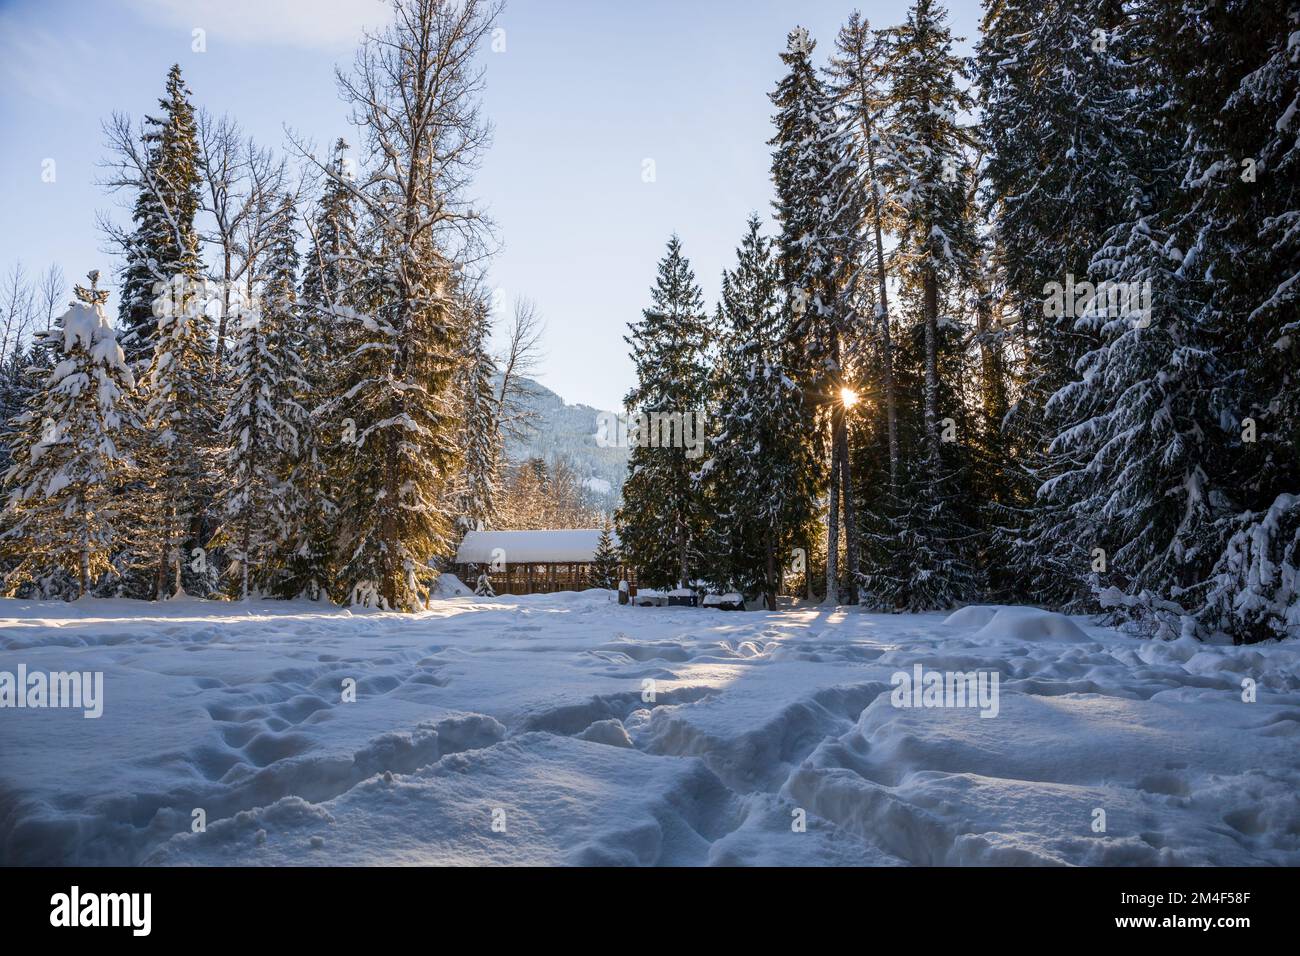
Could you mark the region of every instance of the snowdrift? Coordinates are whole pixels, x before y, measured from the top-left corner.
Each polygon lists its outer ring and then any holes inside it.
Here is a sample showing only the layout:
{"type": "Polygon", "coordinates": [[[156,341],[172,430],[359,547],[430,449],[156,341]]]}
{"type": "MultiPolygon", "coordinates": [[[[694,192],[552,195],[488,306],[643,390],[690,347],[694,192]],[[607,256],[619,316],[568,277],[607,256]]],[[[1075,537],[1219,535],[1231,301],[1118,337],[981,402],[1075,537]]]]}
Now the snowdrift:
{"type": "Polygon", "coordinates": [[[1300,640],[1241,648],[1143,640],[1034,608],[971,607],[949,615],[880,615],[815,607],[740,615],[618,606],[606,592],[437,600],[424,614],[352,613],[303,602],[141,604],[122,600],[43,604],[0,600],[0,670],[78,670],[104,674],[104,716],[87,721],[78,710],[0,710],[0,862],[12,864],[822,864],[1300,865],[1300,640]],[[894,674],[927,671],[996,674],[1000,706],[991,720],[969,706],[899,708],[890,697],[894,674]],[[194,833],[195,810],[203,811],[207,827],[194,833]]]}
{"type": "Polygon", "coordinates": [[[975,638],[993,641],[1004,639],[1027,641],[1062,641],[1067,642],[1088,641],[1088,637],[1080,627],[1067,616],[1033,607],[973,605],[961,609],[948,616],[943,623],[950,626],[978,626],[975,638]]]}

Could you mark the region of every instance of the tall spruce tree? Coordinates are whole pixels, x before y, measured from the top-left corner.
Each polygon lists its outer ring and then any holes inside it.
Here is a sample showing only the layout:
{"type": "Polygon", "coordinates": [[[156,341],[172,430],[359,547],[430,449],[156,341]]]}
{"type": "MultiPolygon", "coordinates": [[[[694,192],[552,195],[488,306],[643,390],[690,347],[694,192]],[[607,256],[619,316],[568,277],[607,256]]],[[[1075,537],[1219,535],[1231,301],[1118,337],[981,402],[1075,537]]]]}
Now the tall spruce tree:
{"type": "Polygon", "coordinates": [[[416,278],[395,270],[403,258],[388,231],[396,210],[385,209],[370,230],[377,239],[358,309],[345,316],[341,337],[349,349],[341,358],[340,394],[324,413],[341,424],[342,453],[338,458],[338,522],[334,558],[336,595],[344,602],[403,610],[422,607],[428,590],[428,559],[450,549],[453,538],[451,494],[460,469],[453,388],[457,367],[452,263],[433,249],[423,250],[416,278]]]}
{"type": "Polygon", "coordinates": [[[984,213],[993,221],[992,239],[1003,285],[1000,323],[1014,330],[1013,342],[1024,355],[999,444],[1010,455],[1003,465],[1005,498],[993,512],[997,525],[991,547],[1011,563],[1004,580],[1020,582],[1010,596],[1057,606],[1078,607],[1087,600],[1090,534],[1061,533],[1070,520],[1061,501],[1036,494],[1039,487],[1070,467],[1069,455],[1051,452],[1049,444],[1065,423],[1046,408],[1051,395],[1076,377],[1077,362],[1099,343],[1096,328],[1073,314],[1045,308],[1049,284],[1091,280],[1091,261],[1133,195],[1142,189],[1127,158],[1144,150],[1141,128],[1115,120],[1133,114],[1128,104],[1138,80],[1125,7],[1119,0],[1067,0],[1050,6],[1021,0],[1008,0],[987,6],[973,67],[982,112],[981,139],[986,159],[982,171],[984,213]]]}
{"type": "Polygon", "coordinates": [[[1127,156],[1129,182],[1139,184],[1127,194],[1124,210],[1093,258],[1089,271],[1106,287],[1076,295],[1075,324],[1094,333],[1099,343],[1076,363],[1076,379],[1062,386],[1046,405],[1050,421],[1059,423],[1048,449],[1066,462],[1040,489],[1040,496],[1060,505],[1066,517],[1055,532],[1085,543],[1101,560],[1076,572],[1098,572],[1092,587],[1109,585],[1158,602],[1177,600],[1207,574],[1213,553],[1215,502],[1226,490],[1216,478],[1230,378],[1218,353],[1216,321],[1205,307],[1206,286],[1187,268],[1187,225],[1179,196],[1186,132],[1178,113],[1177,82],[1164,53],[1182,16],[1154,1],[1108,40],[1125,44],[1139,67],[1139,91],[1111,121],[1143,145],[1127,156]]]}
{"type": "Polygon", "coordinates": [[[490,303],[483,295],[467,291],[459,297],[458,307],[461,318],[462,351],[458,385],[461,414],[460,451],[463,464],[456,496],[457,523],[462,531],[490,526],[495,518],[497,490],[502,452],[494,380],[497,369],[488,347],[491,330],[490,303]]]}
{"type": "Polygon", "coordinates": [[[322,192],[315,214],[307,224],[309,240],[303,264],[294,342],[303,370],[298,402],[307,413],[299,425],[297,452],[292,464],[290,481],[294,492],[293,536],[279,562],[284,574],[275,586],[287,597],[305,595],[315,600],[328,593],[334,576],[332,567],[339,496],[347,457],[345,439],[349,427],[338,418],[337,403],[348,375],[346,362],[354,345],[348,337],[363,285],[363,252],[354,193],[356,178],[346,141],[339,138],[325,171],[322,192]]]}
{"type": "MultiPolygon", "coordinates": [[[[772,172],[777,194],[775,206],[781,230],[777,245],[781,275],[790,311],[784,352],[789,375],[802,394],[804,430],[812,438],[804,444],[797,462],[804,487],[826,488],[829,507],[827,561],[827,602],[838,600],[839,504],[849,465],[846,424],[842,402],[844,339],[856,324],[857,280],[862,258],[862,230],[866,202],[857,173],[852,144],[839,121],[834,101],[811,62],[815,42],[801,26],[788,34],[786,51],[780,55],[788,70],[770,97],[775,105],[772,172]],[[829,471],[825,463],[829,425],[829,471]]],[[[852,495],[846,496],[847,524],[852,525],[852,495]]],[[[856,560],[856,548],[849,548],[851,571],[856,560]]]]}
{"type": "Polygon", "coordinates": [[[1222,332],[1221,348],[1234,372],[1228,439],[1219,469],[1232,493],[1232,514],[1220,520],[1227,540],[1219,552],[1198,621],[1204,631],[1224,631],[1240,643],[1294,634],[1300,625],[1300,357],[1300,322],[1297,318],[1300,276],[1300,7],[1294,0],[1213,3],[1204,0],[1188,5],[1170,54],[1187,112],[1191,158],[1182,184],[1197,233],[1181,268],[1208,286],[1208,308],[1222,332]]]}
{"type": "Polygon", "coordinates": [[[781,347],[785,333],[779,274],[769,240],[762,235],[760,218],[753,215],[737,252],[737,266],[722,275],[723,346],[716,366],[719,415],[710,442],[710,455],[701,470],[713,512],[709,579],[719,589],[763,596],[769,608],[774,608],[787,553],[805,539],[815,515],[810,506],[815,497],[813,489],[799,485],[809,477],[797,469],[801,444],[806,440],[800,429],[802,399],[785,370],[781,347]]]}
{"type": "Polygon", "coordinates": [[[129,509],[121,491],[134,469],[131,451],[135,422],[131,402],[135,379],[103,309],[108,293],[97,289],[98,272],[89,273],[90,287],[76,287],[77,299],[51,330],[37,333],[39,344],[57,359],[16,420],[11,466],[5,477],[8,499],[0,549],[15,561],[4,581],[9,593],[26,584],[45,582],[60,572],[75,583],[76,595],[85,596],[97,579],[112,569],[112,557],[128,533],[129,509]]]}
{"type": "Polygon", "coordinates": [[[886,38],[871,28],[867,20],[855,10],[837,35],[836,54],[830,58],[828,69],[832,90],[844,122],[850,153],[867,197],[862,210],[865,221],[861,227],[867,238],[860,251],[871,260],[858,265],[871,277],[861,283],[868,288],[873,281],[876,323],[871,335],[876,341],[879,409],[884,416],[889,482],[895,492],[899,480],[898,398],[895,377],[895,335],[890,314],[885,236],[900,214],[895,197],[886,189],[881,172],[882,136],[885,131],[881,120],[886,102],[886,38]]]}
{"type": "Polygon", "coordinates": [[[135,365],[149,362],[158,328],[152,308],[159,283],[169,283],[176,275],[198,280],[203,272],[194,220],[200,205],[200,181],[196,120],[179,65],[173,65],[168,74],[165,96],[159,101],[161,116],[145,118],[144,157],[133,215],[135,231],[126,247],[119,310],[118,327],[128,359],[135,365]]]}
{"type": "Polygon", "coordinates": [[[254,298],[242,307],[228,371],[231,380],[226,411],[219,430],[224,445],[220,460],[220,524],[213,543],[224,547],[229,560],[227,588],[232,595],[246,601],[255,589],[285,593],[284,578],[301,576],[293,566],[299,535],[298,521],[303,511],[293,479],[299,438],[306,415],[299,401],[303,374],[297,347],[298,306],[295,208],[289,196],[277,203],[273,242],[261,267],[254,298]]]}
{"type": "Polygon", "coordinates": [[[477,104],[484,76],[475,55],[492,29],[498,8],[481,0],[448,4],[417,0],[393,0],[394,23],[379,33],[365,37],[352,74],[339,74],[341,87],[367,137],[368,178],[353,190],[366,204],[375,232],[368,268],[369,298],[348,325],[348,376],[333,407],[355,432],[341,469],[335,589],[350,600],[404,611],[423,607],[433,575],[429,561],[449,554],[454,544],[451,493],[460,470],[455,401],[459,360],[453,278],[460,260],[477,255],[484,220],[464,193],[488,134],[477,104]]]}
{"type": "Polygon", "coordinates": [[[1157,168],[1144,232],[1160,241],[1159,255],[1140,243],[1128,243],[1146,255],[1120,260],[1129,271],[1148,263],[1156,282],[1145,368],[1127,364],[1117,377],[1131,395],[1161,404],[1148,430],[1133,425],[1142,447],[1121,449],[1139,458],[1150,499],[1134,495],[1123,503],[1135,522],[1145,520],[1141,535],[1109,580],[1128,596],[1102,595],[1163,633],[1226,633],[1239,642],[1286,635],[1300,619],[1296,582],[1300,561],[1300,507],[1295,494],[1300,464],[1297,441],[1295,277],[1300,266],[1300,244],[1294,228],[1300,196],[1295,169],[1300,157],[1296,139],[1300,70],[1296,55],[1300,8],[1295,2],[1167,5],[1153,2],[1134,5],[1142,48],[1160,52],[1146,68],[1160,92],[1134,120],[1157,147],[1144,155],[1174,155],[1173,169],[1157,168]],[[1132,574],[1131,558],[1142,559],[1138,575],[1132,574]],[[1240,29],[1247,15],[1253,28],[1240,29]]]}
{"type": "Polygon", "coordinates": [[[973,138],[960,119],[972,104],[961,84],[965,66],[955,55],[945,9],[930,0],[917,0],[904,23],[887,32],[890,84],[883,107],[882,172],[890,191],[898,197],[897,243],[892,257],[901,281],[901,304],[914,319],[903,352],[918,420],[910,423],[911,440],[899,495],[877,518],[869,537],[873,545],[867,577],[872,605],[916,609],[949,607],[979,594],[978,542],[973,521],[968,454],[961,441],[970,435],[963,397],[963,311],[977,247],[968,203],[973,138]]]}
{"type": "Polygon", "coordinates": [[[627,411],[647,427],[636,435],[617,519],[619,536],[626,556],[646,584],[687,586],[699,574],[704,532],[703,496],[696,477],[699,449],[685,447],[685,439],[702,440],[701,416],[710,383],[705,357],[709,327],[700,290],[677,237],[673,235],[658,266],[658,276],[651,292],[651,306],[643,311],[641,320],[629,324],[630,335],[625,337],[632,351],[638,381],[625,400],[627,411]]]}
{"type": "Polygon", "coordinates": [[[152,359],[142,381],[143,411],[149,446],[140,452],[144,483],[138,490],[140,503],[147,505],[148,548],[139,558],[148,563],[155,561],[154,595],[159,599],[184,592],[186,568],[193,586],[203,592],[210,587],[216,569],[206,554],[207,537],[204,514],[212,495],[219,401],[210,388],[214,357],[214,331],[207,293],[184,275],[177,274],[155,301],[157,328],[152,359]]]}

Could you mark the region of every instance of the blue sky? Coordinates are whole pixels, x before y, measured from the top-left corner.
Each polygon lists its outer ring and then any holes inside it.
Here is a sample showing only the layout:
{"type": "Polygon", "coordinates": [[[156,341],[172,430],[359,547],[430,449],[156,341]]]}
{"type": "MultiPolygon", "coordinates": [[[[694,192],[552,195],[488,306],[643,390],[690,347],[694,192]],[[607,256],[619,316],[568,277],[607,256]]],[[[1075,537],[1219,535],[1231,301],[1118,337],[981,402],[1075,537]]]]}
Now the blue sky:
{"type": "MultiPolygon", "coordinates": [[[[534,300],[547,325],[541,380],[570,401],[614,408],[631,383],[632,367],[622,335],[646,304],[656,265],[669,234],[678,232],[712,308],[722,268],[729,266],[749,211],[770,217],[769,139],[772,108],[767,96],[780,75],[785,34],[797,23],[809,28],[823,58],[854,0],[513,0],[501,20],[506,51],[485,54],[488,86],[484,105],[496,133],[474,191],[495,219],[502,248],[492,265],[491,282],[508,300],[519,294],[534,300]],[[654,160],[655,182],[642,181],[644,160],[654,160]]],[[[285,125],[325,146],[350,130],[332,78],[335,64],[348,64],[361,27],[382,21],[384,3],[364,0],[0,0],[0,270],[19,259],[35,272],[56,261],[71,279],[114,266],[94,225],[97,209],[125,215],[95,183],[104,153],[100,122],[115,109],[137,116],[155,108],[170,63],[180,62],[197,106],[233,114],[259,141],[282,149],[285,125]],[[206,52],[192,51],[194,28],[205,30],[206,52]],[[55,182],[42,182],[42,162],[55,160],[55,182]]],[[[875,26],[894,24],[905,16],[905,0],[874,0],[856,4],[875,26]]],[[[955,33],[973,39],[979,11],[977,0],[955,0],[950,11],[955,33]]]]}

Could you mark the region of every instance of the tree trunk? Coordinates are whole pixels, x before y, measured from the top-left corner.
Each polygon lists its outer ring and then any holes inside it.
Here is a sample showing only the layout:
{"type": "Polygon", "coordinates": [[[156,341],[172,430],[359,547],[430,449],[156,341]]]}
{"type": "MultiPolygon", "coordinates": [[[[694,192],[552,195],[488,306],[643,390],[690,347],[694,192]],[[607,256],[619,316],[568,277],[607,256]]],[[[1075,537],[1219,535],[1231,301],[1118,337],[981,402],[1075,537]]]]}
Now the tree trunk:
{"type": "Polygon", "coordinates": [[[924,425],[930,450],[936,466],[939,459],[939,436],[937,430],[938,413],[937,408],[938,375],[937,370],[937,346],[938,280],[932,267],[926,269],[923,290],[924,299],[925,363],[924,425]]]}
{"type": "MultiPolygon", "coordinates": [[[[241,527],[241,601],[249,600],[249,568],[251,553],[252,522],[255,514],[253,504],[255,499],[250,495],[244,505],[245,511],[241,527]]],[[[250,482],[255,482],[260,466],[260,419],[257,406],[255,402],[251,409],[251,422],[248,454],[250,482]]]]}
{"type": "Polygon", "coordinates": [[[81,501],[82,521],[82,549],[77,586],[77,597],[86,597],[86,592],[90,585],[90,527],[86,514],[86,501],[81,501]]]}
{"type": "Polygon", "coordinates": [[[241,600],[245,601],[249,600],[249,562],[251,537],[250,518],[246,515],[243,525],[241,540],[241,600]]]}
{"type": "Polygon", "coordinates": [[[832,408],[832,425],[831,464],[828,484],[829,502],[827,541],[826,583],[827,589],[824,603],[832,606],[838,604],[838,566],[840,447],[837,434],[843,423],[843,407],[835,404],[832,408]]]}
{"type": "Polygon", "coordinates": [[[154,600],[161,601],[167,597],[166,588],[167,573],[171,539],[172,520],[169,506],[164,508],[158,567],[155,579],[155,591],[154,600]]]}
{"type": "Polygon", "coordinates": [[[230,289],[232,269],[232,257],[228,240],[223,236],[223,268],[222,309],[219,317],[215,352],[214,375],[214,381],[220,381],[220,374],[223,360],[226,337],[227,322],[230,306],[230,289]]]}
{"type": "Polygon", "coordinates": [[[679,550],[680,578],[679,587],[684,589],[689,587],[689,537],[684,527],[681,527],[679,534],[679,550]]]}
{"type": "Polygon", "coordinates": [[[765,591],[764,597],[768,611],[776,610],[776,557],[772,531],[769,527],[765,540],[766,564],[765,591]]]}
{"type": "Polygon", "coordinates": [[[182,541],[176,541],[174,569],[174,586],[173,595],[179,595],[183,591],[182,572],[183,555],[181,545],[182,541]]]}
{"type": "Polygon", "coordinates": [[[887,425],[890,482],[892,492],[897,490],[899,464],[899,446],[897,432],[897,407],[892,342],[888,305],[887,278],[883,250],[882,206],[874,162],[874,142],[871,138],[868,125],[868,170],[872,186],[874,230],[878,292],[877,315],[881,325],[882,341],[882,359],[887,425]]]}
{"type": "Polygon", "coordinates": [[[1002,421],[1007,411],[1004,365],[1001,350],[989,342],[988,337],[992,320],[992,307],[987,289],[982,282],[978,294],[976,313],[981,362],[981,401],[986,419],[986,427],[1000,435],[1002,421]]]}
{"type": "Polygon", "coordinates": [[[397,570],[393,559],[400,547],[400,532],[396,518],[396,503],[398,499],[398,478],[400,465],[397,441],[388,433],[392,429],[384,429],[384,456],[386,460],[383,510],[379,524],[379,538],[383,543],[379,574],[378,589],[387,610],[399,610],[399,583],[397,570]]]}
{"type": "Polygon", "coordinates": [[[856,510],[853,493],[847,422],[842,414],[839,433],[841,480],[844,513],[843,517],[847,572],[847,582],[850,596],[849,603],[855,606],[858,602],[858,533],[856,523],[856,510]]]}

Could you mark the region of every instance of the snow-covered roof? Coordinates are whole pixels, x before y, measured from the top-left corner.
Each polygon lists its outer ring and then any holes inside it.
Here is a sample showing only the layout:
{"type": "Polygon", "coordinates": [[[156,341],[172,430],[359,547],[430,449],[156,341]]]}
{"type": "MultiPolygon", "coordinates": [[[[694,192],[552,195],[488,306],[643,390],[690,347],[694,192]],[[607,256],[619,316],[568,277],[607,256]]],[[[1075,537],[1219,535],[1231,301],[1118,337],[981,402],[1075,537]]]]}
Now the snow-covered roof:
{"type": "MultiPolygon", "coordinates": [[[[555,529],[550,530],[496,531],[468,531],[457,552],[456,562],[463,564],[487,563],[501,561],[508,564],[553,562],[560,563],[583,563],[592,561],[601,533],[600,529],[555,529]]],[[[614,545],[618,544],[617,533],[610,532],[614,545]]]]}

